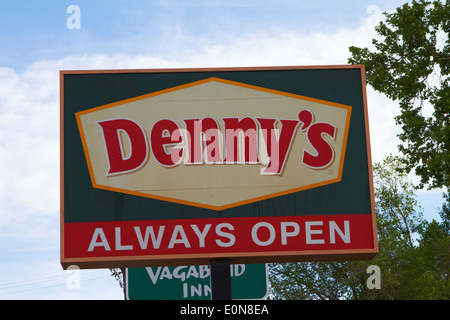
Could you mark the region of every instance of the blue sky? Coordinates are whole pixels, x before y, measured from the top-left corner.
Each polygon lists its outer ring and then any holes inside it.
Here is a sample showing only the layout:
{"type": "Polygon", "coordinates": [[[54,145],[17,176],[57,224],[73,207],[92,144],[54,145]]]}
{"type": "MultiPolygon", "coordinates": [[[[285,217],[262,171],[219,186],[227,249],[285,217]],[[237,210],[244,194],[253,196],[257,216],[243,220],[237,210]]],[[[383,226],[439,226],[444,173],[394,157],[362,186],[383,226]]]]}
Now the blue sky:
{"type": "Polygon", "coordinates": [[[376,5],[380,11],[388,10],[403,1],[298,1],[293,0],[209,1],[204,0],[190,1],[127,1],[121,0],[101,1],[15,1],[1,0],[0,38],[3,48],[8,48],[0,51],[0,64],[20,68],[41,59],[53,59],[63,56],[71,55],[104,53],[153,54],[174,54],[179,45],[194,49],[198,43],[194,40],[207,39],[212,43],[222,43],[230,38],[247,33],[258,33],[275,34],[281,30],[306,33],[317,32],[329,32],[339,28],[355,28],[376,13],[367,14],[367,8],[372,5],[376,5]],[[66,13],[66,8],[72,4],[78,5],[81,10],[81,30],[71,30],[66,27],[66,19],[71,15],[66,13]]]}
{"type": "MultiPolygon", "coordinates": [[[[76,274],[62,270],[59,259],[59,69],[165,68],[174,67],[251,66],[335,64],[345,64],[349,55],[348,45],[370,46],[371,38],[375,36],[373,29],[382,11],[391,11],[405,1],[394,0],[298,1],[292,0],[201,0],[193,1],[171,0],[145,1],[141,0],[27,1],[0,0],[0,271],[4,276],[0,282],[0,299],[123,299],[123,292],[107,270],[89,270],[76,274]],[[81,28],[70,30],[65,24],[70,15],[66,11],[71,4],[80,7],[81,28]],[[66,284],[75,278],[81,280],[79,288],[71,288],[66,284]]],[[[368,87],[368,98],[373,159],[379,161],[390,152],[396,153],[398,129],[392,119],[399,112],[396,104],[368,87]]],[[[442,204],[441,191],[418,193],[428,219],[437,218],[436,209],[442,204]]]]}

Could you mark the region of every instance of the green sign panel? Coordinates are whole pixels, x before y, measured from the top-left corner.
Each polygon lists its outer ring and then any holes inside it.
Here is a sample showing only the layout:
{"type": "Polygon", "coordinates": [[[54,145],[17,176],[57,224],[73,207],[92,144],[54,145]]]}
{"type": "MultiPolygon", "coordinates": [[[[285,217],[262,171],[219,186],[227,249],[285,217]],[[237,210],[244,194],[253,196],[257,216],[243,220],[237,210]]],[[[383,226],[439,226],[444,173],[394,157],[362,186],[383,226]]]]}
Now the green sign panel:
{"type": "MultiPolygon", "coordinates": [[[[191,266],[163,267],[131,268],[127,268],[125,274],[126,279],[125,284],[126,299],[131,300],[211,300],[210,273],[210,267],[206,265],[191,266]]],[[[263,299],[267,296],[268,290],[268,278],[267,269],[265,264],[231,264],[230,268],[233,299],[263,299]]]]}

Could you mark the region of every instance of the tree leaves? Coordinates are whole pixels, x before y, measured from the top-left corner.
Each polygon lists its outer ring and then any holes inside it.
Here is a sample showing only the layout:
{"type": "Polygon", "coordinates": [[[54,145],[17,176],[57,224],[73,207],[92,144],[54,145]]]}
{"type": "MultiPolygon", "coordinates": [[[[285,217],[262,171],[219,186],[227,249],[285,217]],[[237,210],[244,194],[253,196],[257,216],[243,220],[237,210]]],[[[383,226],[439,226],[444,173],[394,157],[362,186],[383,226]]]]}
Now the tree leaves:
{"type": "Polygon", "coordinates": [[[404,131],[398,136],[403,143],[398,147],[409,164],[404,168],[409,172],[414,168],[417,175],[421,177],[420,188],[427,184],[429,188],[450,187],[450,91],[449,84],[450,62],[450,2],[413,0],[411,4],[407,3],[400,7],[393,13],[384,13],[386,21],[380,23],[376,30],[381,39],[372,39],[375,50],[371,51],[367,48],[349,47],[352,57],[348,59],[349,63],[365,64],[367,81],[374,89],[399,102],[401,114],[395,118],[404,131]],[[427,113],[427,108],[434,109],[431,115],[427,113]]]}

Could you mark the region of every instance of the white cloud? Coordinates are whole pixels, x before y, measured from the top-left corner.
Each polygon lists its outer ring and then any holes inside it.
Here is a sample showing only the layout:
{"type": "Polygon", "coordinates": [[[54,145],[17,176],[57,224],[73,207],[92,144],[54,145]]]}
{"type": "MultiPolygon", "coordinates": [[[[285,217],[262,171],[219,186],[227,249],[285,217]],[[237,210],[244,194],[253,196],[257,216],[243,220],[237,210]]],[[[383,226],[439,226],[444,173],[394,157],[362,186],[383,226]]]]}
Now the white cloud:
{"type": "Polygon", "coordinates": [[[390,153],[394,154],[398,154],[397,147],[399,140],[396,135],[402,131],[395,123],[394,117],[399,114],[399,109],[397,103],[390,100],[380,93],[374,91],[371,87],[367,86],[367,91],[368,109],[372,159],[373,162],[381,162],[385,156],[390,153]]]}
{"type": "Polygon", "coordinates": [[[189,66],[250,66],[293,65],[346,64],[349,55],[348,46],[357,44],[361,46],[369,46],[372,33],[368,28],[362,26],[353,30],[343,28],[326,33],[320,32],[309,34],[278,29],[267,31],[254,32],[231,38],[221,37],[226,41],[219,42],[215,39],[197,39],[193,44],[188,35],[178,34],[177,40],[183,42],[190,42],[189,49],[180,51],[175,57],[180,61],[189,66]]]}

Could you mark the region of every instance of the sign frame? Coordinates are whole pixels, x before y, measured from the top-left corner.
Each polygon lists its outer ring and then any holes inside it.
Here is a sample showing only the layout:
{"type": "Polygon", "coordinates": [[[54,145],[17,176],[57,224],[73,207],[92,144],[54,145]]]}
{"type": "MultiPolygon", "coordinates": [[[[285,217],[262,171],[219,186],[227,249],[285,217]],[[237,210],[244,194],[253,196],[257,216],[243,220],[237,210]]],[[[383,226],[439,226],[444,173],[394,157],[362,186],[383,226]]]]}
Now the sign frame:
{"type": "MultiPolygon", "coordinates": [[[[378,253],[377,232],[371,156],[367,100],[364,65],[326,65],[322,66],[293,66],[269,67],[210,68],[166,69],[137,69],[115,70],[60,70],[60,201],[60,225],[61,243],[60,262],[64,269],[75,264],[81,268],[142,267],[157,266],[192,265],[210,264],[211,259],[229,259],[232,264],[264,263],[271,262],[317,261],[330,260],[350,260],[371,259],[378,253]],[[361,83],[362,109],[364,120],[365,141],[366,149],[367,168],[370,215],[369,220],[371,225],[366,228],[370,232],[372,245],[361,249],[339,249],[299,250],[289,251],[273,250],[253,252],[249,251],[233,252],[184,253],[151,255],[130,255],[86,257],[71,257],[67,252],[68,227],[69,223],[65,215],[66,187],[65,162],[65,148],[71,148],[65,144],[65,117],[69,115],[65,114],[65,105],[66,101],[65,90],[67,83],[64,77],[97,75],[106,76],[133,74],[139,75],[152,74],[161,74],[167,76],[178,74],[192,74],[205,73],[209,74],[226,73],[266,72],[295,71],[315,71],[317,70],[327,71],[344,70],[354,70],[360,74],[361,83]]],[[[70,234],[74,243],[76,239],[74,235],[81,230],[77,229],[70,234]]],[[[229,218],[220,218],[224,221],[229,218]]]]}

